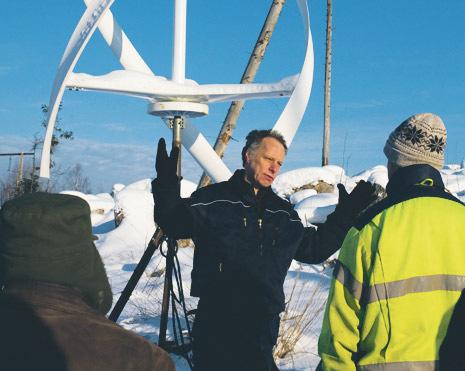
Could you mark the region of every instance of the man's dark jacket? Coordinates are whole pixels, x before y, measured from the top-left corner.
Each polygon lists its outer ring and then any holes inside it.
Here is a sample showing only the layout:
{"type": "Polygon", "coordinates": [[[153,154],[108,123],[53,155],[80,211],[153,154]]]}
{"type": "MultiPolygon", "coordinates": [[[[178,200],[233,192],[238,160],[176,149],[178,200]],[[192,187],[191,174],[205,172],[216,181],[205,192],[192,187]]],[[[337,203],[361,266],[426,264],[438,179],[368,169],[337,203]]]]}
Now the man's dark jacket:
{"type": "Polygon", "coordinates": [[[284,308],[284,298],[283,285],[288,269],[293,259],[307,263],[320,263],[332,255],[341,245],[350,223],[338,209],[328,217],[327,222],[317,229],[312,227],[304,228],[300,219],[290,203],[277,196],[270,187],[261,189],[255,196],[252,186],[246,182],[244,170],[237,170],[229,180],[202,188],[193,193],[190,198],[180,199],[178,182],[162,182],[155,178],[152,187],[155,203],[155,220],[168,236],[176,238],[192,238],[196,246],[192,274],[191,296],[201,297],[204,303],[210,300],[219,301],[233,311],[241,311],[247,304],[247,309],[274,314],[281,312],[284,308]]]}

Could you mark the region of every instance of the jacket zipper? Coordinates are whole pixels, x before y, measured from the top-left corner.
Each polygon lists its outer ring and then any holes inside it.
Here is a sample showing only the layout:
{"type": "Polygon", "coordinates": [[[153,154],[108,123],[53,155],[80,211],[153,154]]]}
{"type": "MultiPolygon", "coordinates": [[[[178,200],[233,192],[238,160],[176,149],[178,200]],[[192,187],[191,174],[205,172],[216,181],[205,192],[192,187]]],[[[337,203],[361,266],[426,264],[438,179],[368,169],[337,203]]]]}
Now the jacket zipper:
{"type": "Polygon", "coordinates": [[[262,232],[262,224],[263,222],[261,218],[258,219],[259,237],[259,252],[260,256],[263,256],[263,249],[262,232]]]}

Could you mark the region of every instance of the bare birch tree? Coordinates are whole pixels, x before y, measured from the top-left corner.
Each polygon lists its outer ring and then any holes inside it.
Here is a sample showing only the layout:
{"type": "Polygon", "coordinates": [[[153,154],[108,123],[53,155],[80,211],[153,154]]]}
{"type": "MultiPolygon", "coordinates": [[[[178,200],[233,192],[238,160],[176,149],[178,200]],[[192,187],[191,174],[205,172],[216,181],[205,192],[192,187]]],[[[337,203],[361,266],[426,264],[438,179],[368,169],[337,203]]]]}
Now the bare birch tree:
{"type": "Polygon", "coordinates": [[[323,139],[322,162],[322,166],[329,165],[330,130],[330,105],[331,83],[332,54],[332,0],[327,0],[327,17],[326,40],[325,76],[324,101],[324,130],[323,139]]]}

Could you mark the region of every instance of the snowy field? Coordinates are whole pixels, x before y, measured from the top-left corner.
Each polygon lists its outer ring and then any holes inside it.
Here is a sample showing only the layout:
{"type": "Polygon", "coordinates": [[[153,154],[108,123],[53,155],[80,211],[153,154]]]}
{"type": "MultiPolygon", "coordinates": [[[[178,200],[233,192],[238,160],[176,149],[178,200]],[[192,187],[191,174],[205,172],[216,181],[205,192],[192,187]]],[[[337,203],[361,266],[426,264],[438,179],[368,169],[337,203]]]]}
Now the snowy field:
{"type": "MultiPolygon", "coordinates": [[[[153,200],[150,191],[150,180],[146,179],[129,185],[115,184],[111,194],[86,195],[76,192],[65,192],[83,197],[91,206],[94,232],[98,237],[96,245],[104,261],[113,291],[115,303],[136,266],[156,228],[153,219],[153,200]],[[115,214],[124,216],[121,223],[115,228],[115,214]]],[[[321,326],[322,316],[331,278],[331,264],[323,265],[311,265],[301,264],[294,261],[290,268],[285,285],[285,289],[288,303],[281,325],[278,351],[283,356],[276,361],[280,370],[313,370],[319,362],[317,354],[317,342],[321,326]]],[[[304,225],[323,222],[328,214],[334,210],[338,198],[337,183],[343,183],[349,192],[361,179],[377,183],[385,187],[388,180],[386,166],[377,166],[352,177],[346,175],[343,169],[337,166],[327,166],[320,168],[304,168],[283,173],[274,181],[273,189],[282,197],[288,198],[298,213],[304,225]]],[[[120,318],[119,324],[155,342],[158,338],[159,324],[163,285],[164,259],[157,250],[120,318]]],[[[447,189],[465,203],[465,160],[459,165],[448,165],[441,172],[447,189]]],[[[193,246],[178,249],[178,255],[182,268],[184,291],[187,296],[190,289],[190,273],[192,266],[193,246]]],[[[187,196],[196,189],[196,184],[183,179],[182,188],[183,198],[187,196]]],[[[173,356],[178,370],[189,370],[187,364],[182,358],[173,356]]],[[[188,309],[195,308],[197,299],[186,296],[188,309]]]]}

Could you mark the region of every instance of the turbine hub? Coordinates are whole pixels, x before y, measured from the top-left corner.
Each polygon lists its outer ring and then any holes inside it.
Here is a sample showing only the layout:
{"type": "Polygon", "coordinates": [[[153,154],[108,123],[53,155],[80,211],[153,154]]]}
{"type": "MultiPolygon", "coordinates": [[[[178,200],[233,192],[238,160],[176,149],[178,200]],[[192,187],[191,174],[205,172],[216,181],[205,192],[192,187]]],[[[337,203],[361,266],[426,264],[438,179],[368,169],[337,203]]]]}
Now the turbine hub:
{"type": "Polygon", "coordinates": [[[194,102],[172,101],[168,101],[166,102],[158,102],[150,103],[148,106],[147,112],[152,115],[159,116],[163,118],[170,118],[176,116],[180,116],[192,118],[202,117],[209,114],[209,108],[207,104],[200,103],[194,102]]]}

